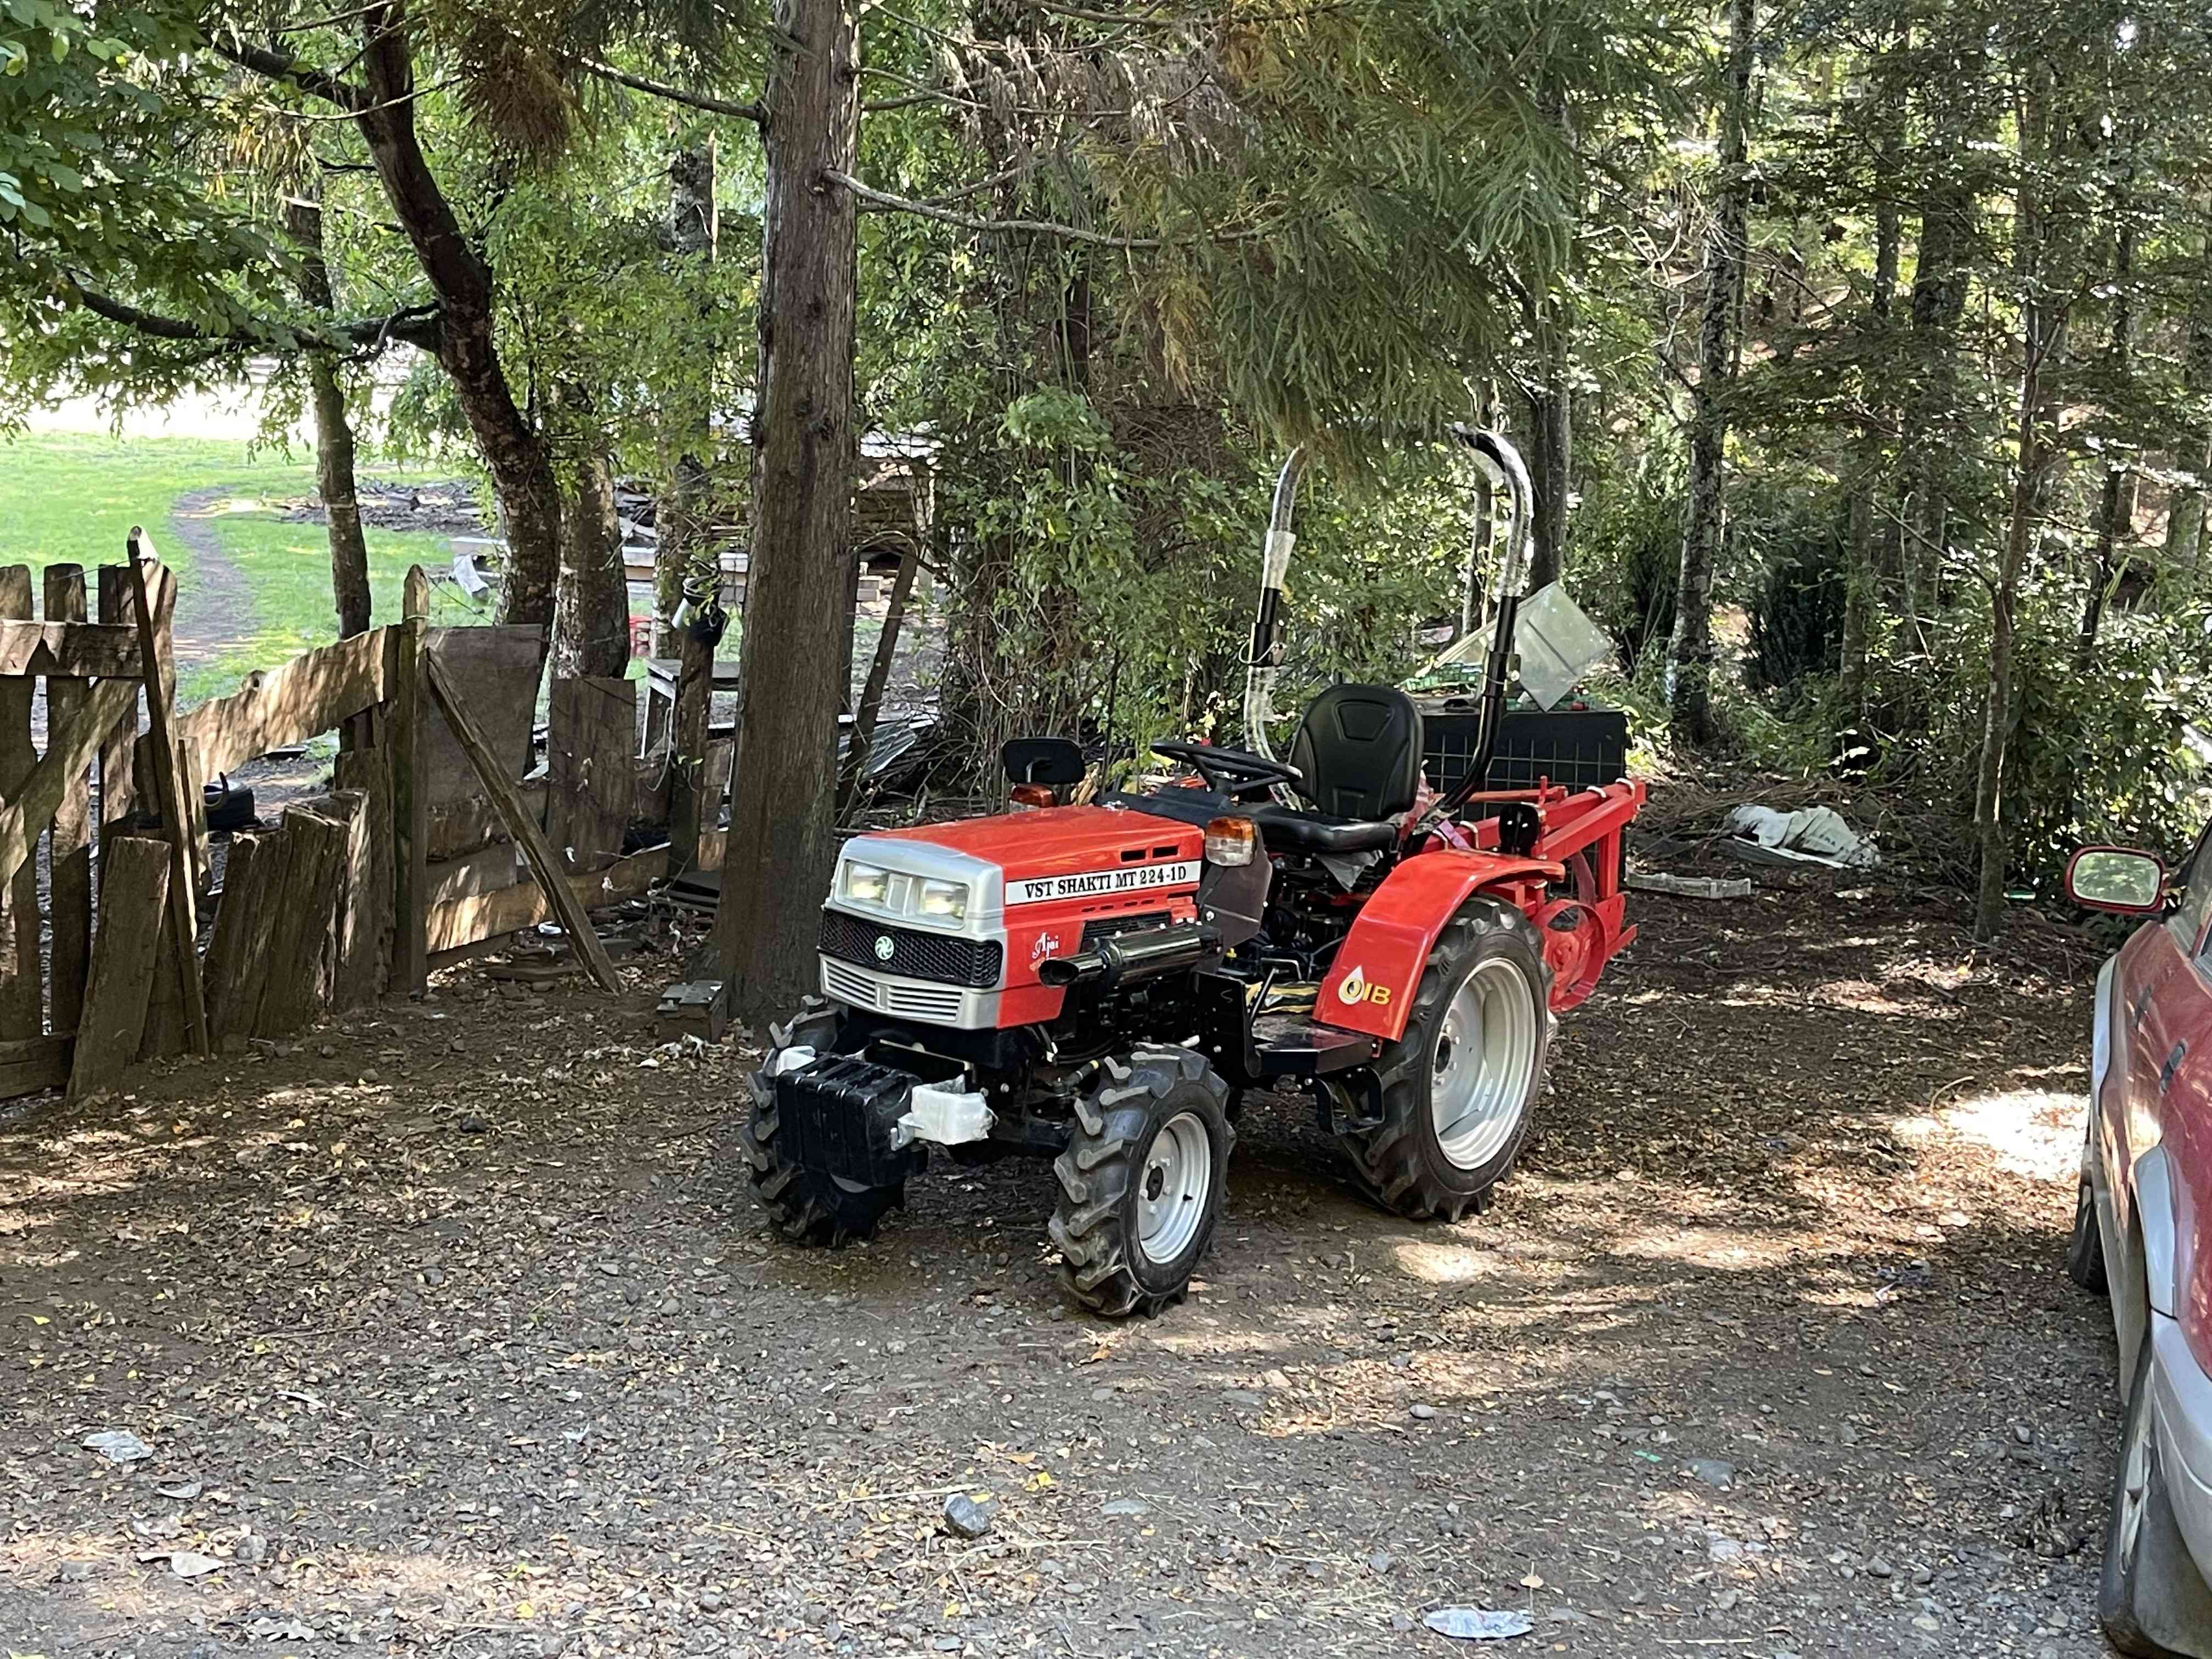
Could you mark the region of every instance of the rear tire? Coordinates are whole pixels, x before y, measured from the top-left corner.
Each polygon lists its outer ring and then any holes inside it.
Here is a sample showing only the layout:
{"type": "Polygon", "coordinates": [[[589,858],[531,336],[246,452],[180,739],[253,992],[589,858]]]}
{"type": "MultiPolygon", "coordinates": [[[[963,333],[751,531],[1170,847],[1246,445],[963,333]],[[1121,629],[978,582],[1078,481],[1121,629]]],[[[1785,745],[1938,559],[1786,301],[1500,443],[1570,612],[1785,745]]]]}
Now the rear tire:
{"type": "Polygon", "coordinates": [[[1373,1202],[1401,1216],[1457,1221],[1470,1210],[1487,1209],[1494,1185],[1508,1174],[1526,1143],[1542,1080],[1553,1022],[1548,1007],[1549,979],[1534,927],[1520,910],[1493,899],[1479,896],[1464,906],[1443,929],[1425,965],[1401,1037],[1385,1047],[1375,1066],[1382,1092],[1382,1126],[1340,1136],[1355,1185],[1373,1202]]]}
{"type": "Polygon", "coordinates": [[[780,1120],[771,1079],[775,1060],[787,1047],[804,1046],[824,1054],[832,1050],[841,1026],[838,1015],[824,1012],[801,1013],[787,1026],[771,1029],[771,1045],[761,1069],[751,1078],[752,1110],[738,1133],[755,1193],[781,1234],[793,1243],[833,1248],[872,1238],[885,1213],[903,1205],[903,1182],[879,1188],[853,1183],[826,1172],[808,1169],[785,1156],[779,1137],[780,1120]]]}
{"type": "Polygon", "coordinates": [[[1136,1049],[1125,1062],[1109,1059],[1100,1083],[1076,1103],[1077,1121],[1067,1148],[1054,1163],[1062,1194],[1048,1229],[1060,1254],[1063,1284],[1083,1306],[1106,1317],[1150,1315],[1187,1297],[1189,1280],[1215,1230],[1234,1133],[1225,1117],[1228,1086],[1195,1052],[1176,1047],[1136,1049]]]}
{"type": "Polygon", "coordinates": [[[2151,1340],[2146,1332],[2126,1413],[2117,1465],[2099,1594],[2099,1614],[2106,1638],[2118,1651],[2142,1659],[2212,1659],[2212,1595],[2180,1534],[2170,1502],[2154,1430],[2155,1416],[2151,1406],[2151,1340]]]}

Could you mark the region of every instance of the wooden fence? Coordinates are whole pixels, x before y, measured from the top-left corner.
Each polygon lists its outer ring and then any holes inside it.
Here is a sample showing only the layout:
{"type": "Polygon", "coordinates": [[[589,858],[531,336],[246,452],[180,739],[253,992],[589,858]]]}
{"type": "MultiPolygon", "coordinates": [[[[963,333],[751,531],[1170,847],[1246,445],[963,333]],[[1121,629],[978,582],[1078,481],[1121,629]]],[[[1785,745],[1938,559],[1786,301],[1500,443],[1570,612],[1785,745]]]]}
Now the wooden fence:
{"type": "Polygon", "coordinates": [[[97,621],[88,619],[86,573],[74,565],[48,567],[38,615],[27,567],[0,568],[0,1101],[64,1085],[76,1096],[106,1088],[137,1060],[238,1047],[396,991],[420,990],[440,959],[553,915],[563,924],[592,977],[611,990],[621,983],[584,913],[586,904],[639,891],[668,871],[667,848],[623,856],[637,768],[635,688],[623,680],[558,681],[553,690],[546,774],[526,779],[542,636],[537,629],[428,628],[428,580],[410,571],[400,622],[296,657],[187,714],[177,711],[171,633],[176,580],[134,530],[129,562],[97,571],[97,621]],[[202,782],[331,731],[343,734],[330,793],[285,805],[277,821],[229,837],[216,884],[202,782]],[[46,687],[43,753],[32,720],[39,681],[46,687]]]}

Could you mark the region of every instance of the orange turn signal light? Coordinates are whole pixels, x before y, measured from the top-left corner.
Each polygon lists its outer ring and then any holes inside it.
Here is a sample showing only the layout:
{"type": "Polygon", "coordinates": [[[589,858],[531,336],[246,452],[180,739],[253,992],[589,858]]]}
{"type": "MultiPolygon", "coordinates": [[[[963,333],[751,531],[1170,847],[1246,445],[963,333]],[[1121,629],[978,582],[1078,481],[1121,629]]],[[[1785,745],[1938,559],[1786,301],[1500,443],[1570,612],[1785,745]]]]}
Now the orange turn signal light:
{"type": "Polygon", "coordinates": [[[1053,788],[1048,785],[1034,783],[1022,783],[1012,786],[1009,798],[1014,809],[1022,810],[1052,807],[1056,804],[1053,788]]]}
{"type": "Polygon", "coordinates": [[[1251,819],[1236,817],[1222,817],[1211,819],[1205,826],[1204,855],[1206,861],[1218,866],[1236,867],[1249,865],[1253,860],[1257,841],[1255,827],[1251,819]]]}

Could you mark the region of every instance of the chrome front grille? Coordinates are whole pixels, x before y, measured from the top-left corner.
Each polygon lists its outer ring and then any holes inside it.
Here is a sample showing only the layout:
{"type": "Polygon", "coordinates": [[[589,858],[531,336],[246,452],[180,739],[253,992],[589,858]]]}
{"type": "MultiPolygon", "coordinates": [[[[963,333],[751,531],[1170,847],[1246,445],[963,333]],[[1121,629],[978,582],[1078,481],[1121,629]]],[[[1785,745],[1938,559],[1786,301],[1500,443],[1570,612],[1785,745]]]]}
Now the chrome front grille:
{"type": "Polygon", "coordinates": [[[969,997],[978,995],[956,986],[919,985],[872,974],[825,955],[820,958],[823,990],[827,996],[852,1006],[927,1023],[953,1025],[988,1024],[988,1018],[979,1009],[977,1019],[966,1019],[969,997]]]}

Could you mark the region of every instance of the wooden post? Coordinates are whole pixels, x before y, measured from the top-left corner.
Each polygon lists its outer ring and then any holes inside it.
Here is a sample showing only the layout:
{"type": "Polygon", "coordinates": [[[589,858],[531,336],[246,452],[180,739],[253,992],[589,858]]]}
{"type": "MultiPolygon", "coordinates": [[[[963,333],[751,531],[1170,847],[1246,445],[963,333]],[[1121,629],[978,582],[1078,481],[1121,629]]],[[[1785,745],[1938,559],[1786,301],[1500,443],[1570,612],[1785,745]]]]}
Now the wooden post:
{"type": "MultiPolygon", "coordinates": [[[[44,817],[28,827],[33,851],[0,887],[0,1041],[35,1038],[43,1033],[43,995],[35,843],[44,817]]],[[[35,766],[37,757],[32,742],[31,714],[36,681],[29,676],[0,676],[0,801],[15,800],[35,766]]],[[[33,585],[28,565],[0,567],[0,618],[27,621],[33,617],[33,585]]]]}
{"type": "Polygon", "coordinates": [[[360,794],[350,793],[286,808],[283,816],[284,832],[291,849],[267,955],[270,965],[255,1025],[258,1035],[275,1036],[297,1030],[330,1010],[332,1002],[338,923],[350,842],[363,802],[360,794]]]}
{"type": "Polygon", "coordinates": [[[187,802],[171,730],[174,712],[175,677],[171,631],[176,594],[175,575],[151,556],[151,544],[140,527],[131,531],[132,591],[143,662],[153,759],[153,780],[165,834],[175,856],[167,890],[168,911],[174,928],[173,948],[188,1037],[193,1052],[204,1054],[210,1051],[197,952],[196,875],[191,830],[194,816],[187,802]]]}
{"type": "Polygon", "coordinates": [[[549,714],[547,831],[549,839],[572,872],[584,872],[601,867],[620,854],[630,814],[635,775],[636,715],[635,684],[621,678],[580,678],[554,681],[549,714]]]}
{"type": "MultiPolygon", "coordinates": [[[[81,1013],[92,938],[92,890],[89,767],[81,763],[71,767],[53,823],[50,847],[49,922],[52,942],[49,1000],[52,1026],[58,1033],[75,1030],[81,1013]]],[[[54,563],[44,571],[44,617],[49,623],[82,623],[88,620],[86,582],[82,565],[54,563]]],[[[48,678],[48,757],[54,755],[58,734],[70,725],[90,698],[90,687],[80,678],[48,678]]]]}
{"type": "Polygon", "coordinates": [[[357,747],[336,757],[333,781],[336,789],[362,793],[367,801],[358,870],[349,889],[347,902],[352,917],[339,975],[338,1006],[353,1007],[371,1002],[386,989],[393,969],[394,867],[392,769],[383,741],[389,738],[389,721],[359,716],[350,724],[357,747]],[[364,730],[374,733],[381,726],[380,738],[363,738],[364,730]]]}
{"type": "Polygon", "coordinates": [[[428,691],[461,745],[515,842],[521,847],[541,889],[592,979],[608,992],[621,993],[623,985],[538,823],[532,818],[516,787],[457,693],[435,653],[425,653],[422,659],[428,691]]]}
{"type": "Polygon", "coordinates": [[[418,995],[427,988],[428,873],[428,799],[422,784],[423,668],[429,585],[421,567],[410,567],[404,581],[402,624],[390,632],[395,657],[386,674],[392,714],[386,738],[392,821],[393,981],[396,989],[418,995]]]}
{"type": "Polygon", "coordinates": [[[270,954],[289,863],[289,837],[282,830],[239,832],[232,839],[204,968],[211,1041],[225,1052],[240,1048],[252,1033],[267,981],[270,954]]]}
{"type": "Polygon", "coordinates": [[[102,848],[99,922],[70,1078],[70,1094],[77,1097],[107,1086],[132,1063],[141,1046],[151,994],[174,849],[151,837],[117,834],[102,848]]]}
{"type": "MultiPolygon", "coordinates": [[[[109,836],[119,832],[133,810],[132,756],[140,719],[135,690],[129,707],[101,740],[99,753],[99,819],[100,850],[104,857],[109,836]]],[[[99,620],[105,625],[133,625],[135,602],[129,568],[120,565],[102,565],[97,570],[99,620]]]]}

